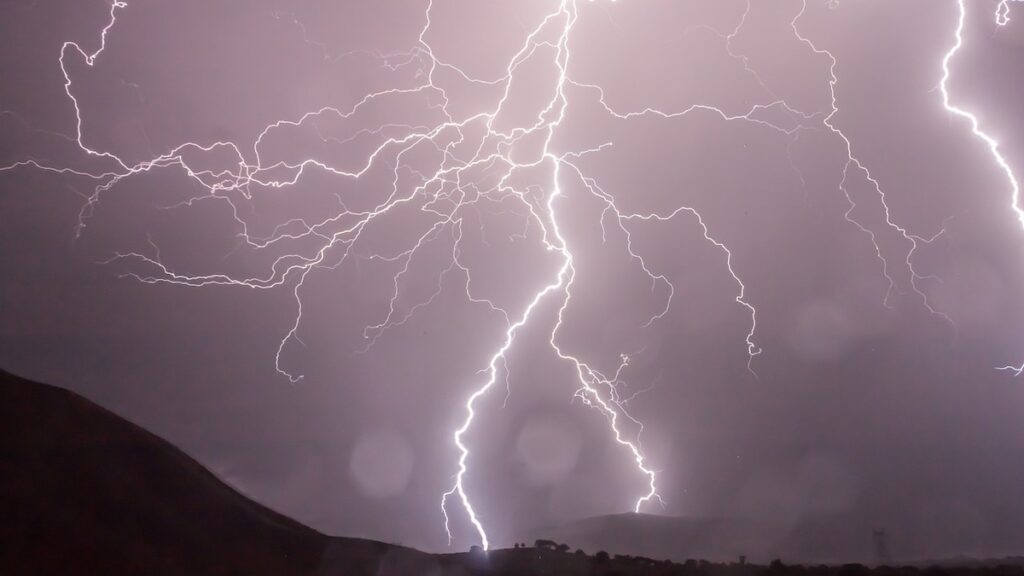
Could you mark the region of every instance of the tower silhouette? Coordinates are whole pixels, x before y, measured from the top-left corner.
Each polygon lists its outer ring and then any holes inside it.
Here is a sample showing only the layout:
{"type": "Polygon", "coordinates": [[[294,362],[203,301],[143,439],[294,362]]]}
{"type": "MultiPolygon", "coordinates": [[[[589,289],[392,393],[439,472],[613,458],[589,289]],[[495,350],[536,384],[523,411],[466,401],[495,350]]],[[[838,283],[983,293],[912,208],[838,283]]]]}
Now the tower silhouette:
{"type": "Polygon", "coordinates": [[[887,536],[885,530],[873,530],[873,536],[875,559],[875,563],[878,565],[889,565],[892,561],[887,541],[887,536]]]}

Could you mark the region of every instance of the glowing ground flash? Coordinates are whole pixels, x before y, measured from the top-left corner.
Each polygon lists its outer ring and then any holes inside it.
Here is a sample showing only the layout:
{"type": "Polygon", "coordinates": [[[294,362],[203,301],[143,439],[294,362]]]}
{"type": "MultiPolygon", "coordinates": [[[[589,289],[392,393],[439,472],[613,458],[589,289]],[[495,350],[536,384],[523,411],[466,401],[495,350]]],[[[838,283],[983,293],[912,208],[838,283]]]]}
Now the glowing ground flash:
{"type": "MultiPolygon", "coordinates": [[[[758,343],[758,312],[733,253],[695,207],[680,205],[660,213],[636,213],[621,209],[614,194],[582,169],[580,159],[615,146],[613,141],[591,149],[558,153],[551,146],[575,94],[598,103],[603,113],[622,122],[646,117],[667,122],[695,113],[781,135],[791,147],[804,130],[822,130],[841,143],[845,155],[839,191],[849,206],[843,217],[870,241],[888,288],[881,304],[891,307],[891,296],[905,286],[922,307],[947,322],[952,319],[932,305],[923,286],[933,277],[918,271],[913,260],[918,249],[944,234],[942,229],[918,235],[892,218],[884,187],[857,154],[856,145],[834,121],[839,113],[836,89],[839,82],[837,57],[802,34],[799,25],[807,7],[806,0],[789,23],[792,34],[810,52],[828,62],[829,110],[805,111],[774,95],[744,56],[735,52],[732,43],[748,20],[751,1],[732,31],[716,31],[726,52],[765,91],[765,100],[745,110],[728,110],[708,102],[673,111],[647,107],[622,111],[608,104],[603,86],[575,80],[570,76],[571,42],[581,0],[552,0],[550,11],[528,32],[499,79],[481,79],[436,56],[428,40],[435,0],[427,0],[416,46],[404,53],[372,55],[390,71],[411,66],[420,71],[420,85],[368,93],[348,109],[325,107],[266,125],[249,146],[227,141],[181,143],[166,153],[135,164],[91,146],[83,128],[83,115],[66,62],[74,57],[91,67],[103,53],[128,0],[110,2],[109,18],[90,50],[73,41],[63,43],[58,60],[68,101],[75,114],[74,142],[87,157],[113,166],[96,172],[53,165],[32,158],[1,167],[0,171],[28,168],[80,177],[96,183],[80,210],[77,233],[81,234],[104,194],[125,179],[163,168],[177,168],[207,194],[187,201],[215,200],[228,203],[243,241],[255,250],[285,246],[296,240],[315,240],[316,250],[288,252],[276,258],[262,276],[241,277],[228,274],[187,274],[163,263],[158,247],[151,241],[152,253],[117,252],[107,262],[132,266],[124,275],[145,283],[163,283],[196,288],[218,284],[258,290],[288,289],[295,304],[293,322],[278,344],[274,365],[292,383],[303,377],[282,365],[282,353],[298,336],[304,318],[304,280],[318,269],[336,268],[355,255],[354,247],[363,246],[365,229],[404,208],[414,207],[433,218],[433,225],[397,253],[372,252],[370,258],[396,265],[387,310],[377,322],[364,328],[365,352],[370,350],[385,331],[398,329],[442,294],[446,279],[457,278],[469,304],[487,309],[505,328],[499,346],[476,364],[483,367],[459,409],[464,416],[452,435],[458,463],[450,488],[440,496],[440,509],[450,544],[455,538],[450,516],[461,507],[484,549],[491,545],[484,519],[466,488],[472,454],[469,438],[481,414],[479,402],[504,376],[508,384],[508,354],[525,328],[546,310],[556,310],[546,347],[576,374],[566,392],[606,420],[609,436],[621,449],[645,488],[632,500],[635,513],[660,499],[656,469],[646,458],[641,439],[645,424],[629,413],[621,388],[630,366],[630,355],[621,353],[614,369],[600,370],[601,362],[572,352],[559,336],[575,291],[580,288],[573,248],[563,231],[561,203],[573,189],[604,206],[599,225],[618,227],[628,255],[653,287],[661,286],[667,294],[641,328],[648,328],[671,312],[677,288],[634,247],[632,233],[639,227],[653,227],[674,219],[688,219],[698,226],[704,240],[721,253],[721,272],[731,278],[734,302],[750,317],[744,340],[748,372],[757,377],[755,359],[764,352],[758,343]],[[464,215],[481,202],[514,202],[541,237],[544,248],[559,259],[556,271],[520,310],[507,309],[474,292],[472,272],[462,259],[464,215]],[[318,118],[348,119],[382,98],[413,94],[435,98],[441,121],[423,126],[386,122],[359,133],[380,134],[399,128],[403,134],[385,138],[353,169],[343,169],[312,157],[296,162],[266,160],[265,141],[276,132],[315,124],[318,118]],[[296,184],[308,170],[343,179],[357,180],[385,163],[394,177],[384,200],[370,209],[351,210],[344,206],[316,221],[293,219],[277,227],[268,238],[252,235],[232,193],[249,200],[251,187],[287,188],[296,184]],[[512,98],[512,86],[527,60],[550,51],[556,79],[539,89],[545,104],[531,121],[508,129],[496,123],[512,98]],[[451,256],[438,271],[435,291],[401,313],[398,304],[404,280],[427,245],[439,238],[452,238],[451,256]],[[857,180],[867,184],[884,210],[884,226],[909,247],[894,267],[876,238],[880,232],[853,217],[857,205],[848,188],[857,180]],[[435,76],[441,71],[455,74],[470,84],[502,89],[492,109],[461,116],[454,112],[444,88],[435,76]],[[435,148],[443,158],[432,173],[416,173],[419,183],[404,190],[400,184],[403,158],[422,146],[435,148]],[[223,170],[200,169],[190,164],[186,154],[228,153],[235,164],[223,170]],[[484,189],[462,183],[476,170],[496,175],[494,186],[484,189]],[[528,190],[515,183],[517,175],[534,172],[548,174],[550,179],[528,190]],[[540,141],[541,146],[528,160],[514,158],[515,144],[540,141]],[[475,149],[463,155],[471,130],[484,130],[475,149]],[[784,126],[765,119],[766,110],[779,111],[791,121],[784,126]],[[392,154],[393,165],[382,159],[392,154]]],[[[986,145],[1011,186],[1011,208],[1024,228],[1018,180],[995,140],[982,129],[975,115],[953,103],[949,90],[953,61],[962,44],[967,0],[954,0],[960,9],[952,46],[942,59],[941,103],[950,114],[968,121],[972,135],[986,145]]],[[[994,18],[1000,26],[1010,23],[1013,0],[999,1],[994,18]]],[[[319,47],[328,59],[327,46],[309,39],[301,22],[291,17],[306,41],[319,47]]],[[[1023,374],[1024,365],[997,368],[1023,374]]],[[[791,168],[803,180],[791,157],[791,168]]]]}

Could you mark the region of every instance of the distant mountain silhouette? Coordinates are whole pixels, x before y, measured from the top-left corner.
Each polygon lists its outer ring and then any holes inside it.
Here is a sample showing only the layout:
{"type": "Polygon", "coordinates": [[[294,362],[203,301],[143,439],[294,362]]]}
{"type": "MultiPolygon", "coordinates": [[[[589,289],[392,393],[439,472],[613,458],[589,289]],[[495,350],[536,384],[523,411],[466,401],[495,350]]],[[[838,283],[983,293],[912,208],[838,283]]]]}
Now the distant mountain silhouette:
{"type": "Polygon", "coordinates": [[[92,575],[189,576],[231,574],[244,576],[326,574],[352,575],[419,574],[437,563],[431,556],[406,548],[365,540],[328,537],[240,495],[180,450],[156,436],[69,391],[33,382],[0,371],[0,573],[7,575],[92,575]]]}
{"type": "Polygon", "coordinates": [[[669,558],[680,562],[690,558],[720,561],[734,561],[741,555],[757,562],[768,562],[778,557],[790,562],[821,563],[865,562],[872,560],[870,526],[841,515],[827,515],[805,518],[793,523],[737,518],[697,518],[626,513],[589,518],[564,524],[531,530],[525,539],[542,538],[570,543],[588,550],[606,550],[613,553],[632,554],[655,558],[669,558]]]}

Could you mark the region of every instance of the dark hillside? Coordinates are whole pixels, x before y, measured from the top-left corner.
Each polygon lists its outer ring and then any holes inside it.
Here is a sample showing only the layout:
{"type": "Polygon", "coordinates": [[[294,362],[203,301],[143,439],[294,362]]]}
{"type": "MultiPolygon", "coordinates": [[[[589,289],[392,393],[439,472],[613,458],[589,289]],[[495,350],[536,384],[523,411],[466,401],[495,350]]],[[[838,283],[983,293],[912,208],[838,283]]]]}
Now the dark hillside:
{"type": "Polygon", "coordinates": [[[391,563],[424,556],[412,551],[363,540],[330,538],[258,504],[236,492],[179,449],[143,429],[70,392],[0,372],[0,574],[94,574],[185,575],[217,574],[272,575],[328,573],[377,573],[379,559],[391,563]]]}

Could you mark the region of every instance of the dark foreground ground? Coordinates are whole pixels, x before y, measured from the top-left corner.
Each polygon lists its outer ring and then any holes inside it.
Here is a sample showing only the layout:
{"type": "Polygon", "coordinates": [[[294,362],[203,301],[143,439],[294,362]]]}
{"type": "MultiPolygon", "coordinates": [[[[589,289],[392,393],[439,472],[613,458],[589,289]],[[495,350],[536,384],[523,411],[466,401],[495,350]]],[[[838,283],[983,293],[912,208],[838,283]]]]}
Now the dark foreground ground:
{"type": "Polygon", "coordinates": [[[329,537],[255,503],[228,487],[190,457],[161,439],[74,394],[0,371],[0,575],[131,575],[148,576],[261,575],[418,576],[521,575],[611,576],[644,575],[726,576],[932,576],[968,574],[999,576],[1024,576],[1022,559],[943,568],[866,568],[857,564],[835,567],[761,566],[690,561],[682,564],[643,558],[620,557],[533,547],[435,556],[407,548],[366,540],[329,537]]]}

